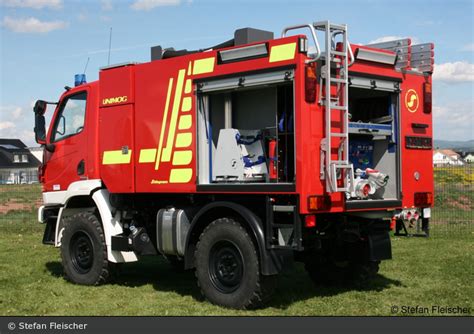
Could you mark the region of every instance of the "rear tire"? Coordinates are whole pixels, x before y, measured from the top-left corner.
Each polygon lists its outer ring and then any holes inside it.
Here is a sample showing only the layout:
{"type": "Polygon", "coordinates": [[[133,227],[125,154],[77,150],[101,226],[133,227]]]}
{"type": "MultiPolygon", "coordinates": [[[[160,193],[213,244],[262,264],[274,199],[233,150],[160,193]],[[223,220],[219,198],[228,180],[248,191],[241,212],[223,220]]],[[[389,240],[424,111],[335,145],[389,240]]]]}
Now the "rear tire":
{"type": "Polygon", "coordinates": [[[88,212],[82,212],[64,219],[64,230],[61,242],[61,257],[65,275],[68,280],[74,283],[84,285],[99,285],[105,283],[110,279],[111,267],[107,259],[107,249],[103,229],[101,224],[97,217],[92,213],[88,212]]]}
{"type": "Polygon", "coordinates": [[[317,285],[329,286],[334,285],[338,285],[342,283],[344,276],[344,266],[324,258],[316,257],[315,259],[305,260],[305,268],[311,280],[317,285]]]}
{"type": "Polygon", "coordinates": [[[352,264],[349,273],[349,277],[350,281],[354,283],[367,284],[375,277],[379,270],[380,261],[368,261],[363,263],[358,263],[352,264]]]}
{"type": "Polygon", "coordinates": [[[208,225],[201,235],[195,251],[195,261],[197,281],[203,295],[212,303],[230,308],[243,309],[255,308],[264,304],[272,294],[275,286],[275,276],[261,276],[260,271],[259,260],[255,245],[245,229],[237,222],[229,218],[220,218],[208,225]]]}

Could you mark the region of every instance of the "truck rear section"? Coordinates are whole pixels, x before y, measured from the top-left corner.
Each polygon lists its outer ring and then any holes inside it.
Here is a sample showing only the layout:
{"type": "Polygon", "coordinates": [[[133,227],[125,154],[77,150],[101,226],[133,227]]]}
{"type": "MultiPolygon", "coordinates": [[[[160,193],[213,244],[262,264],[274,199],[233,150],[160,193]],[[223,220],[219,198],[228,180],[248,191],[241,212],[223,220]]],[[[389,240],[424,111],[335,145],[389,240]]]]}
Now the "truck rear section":
{"type": "Polygon", "coordinates": [[[431,167],[432,131],[431,98],[432,44],[413,46],[409,40],[372,46],[350,45],[347,35],[347,26],[324,22],[285,28],[281,38],[273,38],[273,33],[249,28],[237,30],[233,39],[203,52],[153,48],[151,62],[141,64],[129,63],[102,68],[97,82],[80,84],[64,93],[57,105],[48,134],[44,129],[45,101],[39,101],[35,107],[37,140],[45,146],[42,174],[44,204],[39,211],[39,221],[46,223],[44,242],[60,247],[66,274],[74,283],[97,284],[107,281],[114,263],[137,261],[142,255],[163,255],[175,265],[195,270],[199,286],[209,301],[226,307],[247,308],[259,306],[271,295],[277,274],[295,260],[304,262],[310,277],[317,283],[363,282],[377,273],[380,261],[391,258],[389,230],[407,230],[412,226],[420,232],[427,232],[433,193],[433,176],[431,167]],[[307,34],[286,36],[298,29],[306,29],[307,34]]]}

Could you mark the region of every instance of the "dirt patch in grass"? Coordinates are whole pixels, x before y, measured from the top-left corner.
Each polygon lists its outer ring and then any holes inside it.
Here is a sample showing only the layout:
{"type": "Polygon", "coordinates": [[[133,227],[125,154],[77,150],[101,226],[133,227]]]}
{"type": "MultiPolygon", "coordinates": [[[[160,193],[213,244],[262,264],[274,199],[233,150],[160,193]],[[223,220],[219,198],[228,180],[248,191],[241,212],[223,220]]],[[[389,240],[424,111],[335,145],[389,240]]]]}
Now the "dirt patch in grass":
{"type": "Polygon", "coordinates": [[[42,205],[41,185],[37,184],[32,185],[0,185],[0,214],[6,214],[12,211],[31,211],[32,207],[37,208],[42,205]]]}
{"type": "Polygon", "coordinates": [[[450,198],[446,199],[446,204],[450,206],[461,210],[466,210],[464,211],[470,210],[470,205],[469,200],[465,197],[461,197],[457,199],[454,199],[450,198]]]}
{"type": "Polygon", "coordinates": [[[471,204],[471,202],[469,198],[469,197],[462,195],[458,197],[458,201],[462,203],[463,204],[469,204],[467,205],[471,204]]]}
{"type": "Polygon", "coordinates": [[[40,206],[41,206],[42,201],[41,200],[37,200],[32,203],[31,202],[29,203],[21,202],[17,200],[13,199],[6,202],[1,205],[0,206],[0,214],[5,214],[11,211],[28,211],[30,210],[32,206],[36,208],[40,206]]]}

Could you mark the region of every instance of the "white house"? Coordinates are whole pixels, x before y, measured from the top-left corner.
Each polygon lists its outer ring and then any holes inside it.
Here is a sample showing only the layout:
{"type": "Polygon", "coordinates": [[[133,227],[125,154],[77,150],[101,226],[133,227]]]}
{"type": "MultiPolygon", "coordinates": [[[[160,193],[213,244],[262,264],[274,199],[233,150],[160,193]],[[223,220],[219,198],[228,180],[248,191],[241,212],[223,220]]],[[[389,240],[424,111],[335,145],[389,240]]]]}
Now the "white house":
{"type": "Polygon", "coordinates": [[[40,165],[40,161],[32,154],[21,140],[17,139],[12,139],[0,138],[0,184],[17,184],[38,183],[38,166],[40,165]]]}
{"type": "Polygon", "coordinates": [[[465,163],[459,154],[449,149],[443,149],[439,150],[435,150],[433,153],[433,162],[434,166],[441,166],[452,165],[461,166],[465,164],[465,163]]]}
{"type": "Polygon", "coordinates": [[[37,161],[43,161],[43,148],[41,147],[28,147],[28,149],[35,158],[39,160],[37,161]]]}
{"type": "Polygon", "coordinates": [[[468,163],[474,163],[474,153],[468,153],[464,158],[464,160],[468,163]]]}

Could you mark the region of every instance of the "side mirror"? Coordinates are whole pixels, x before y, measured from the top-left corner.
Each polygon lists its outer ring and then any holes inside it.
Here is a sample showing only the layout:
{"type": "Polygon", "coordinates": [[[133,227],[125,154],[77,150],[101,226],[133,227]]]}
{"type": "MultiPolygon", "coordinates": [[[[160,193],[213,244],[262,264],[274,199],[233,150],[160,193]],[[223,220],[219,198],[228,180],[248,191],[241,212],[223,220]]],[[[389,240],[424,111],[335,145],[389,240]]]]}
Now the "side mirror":
{"type": "Polygon", "coordinates": [[[35,139],[37,143],[42,145],[46,144],[46,137],[45,120],[45,116],[36,114],[35,117],[35,128],[34,126],[35,139]]]}
{"type": "Polygon", "coordinates": [[[42,100],[37,100],[33,109],[36,116],[37,115],[44,115],[46,111],[47,107],[47,102],[42,100]]]}
{"type": "Polygon", "coordinates": [[[44,113],[46,112],[47,104],[46,102],[42,100],[37,100],[33,109],[33,110],[35,114],[35,125],[34,127],[35,139],[37,143],[42,145],[46,144],[46,137],[45,120],[44,113]]]}

